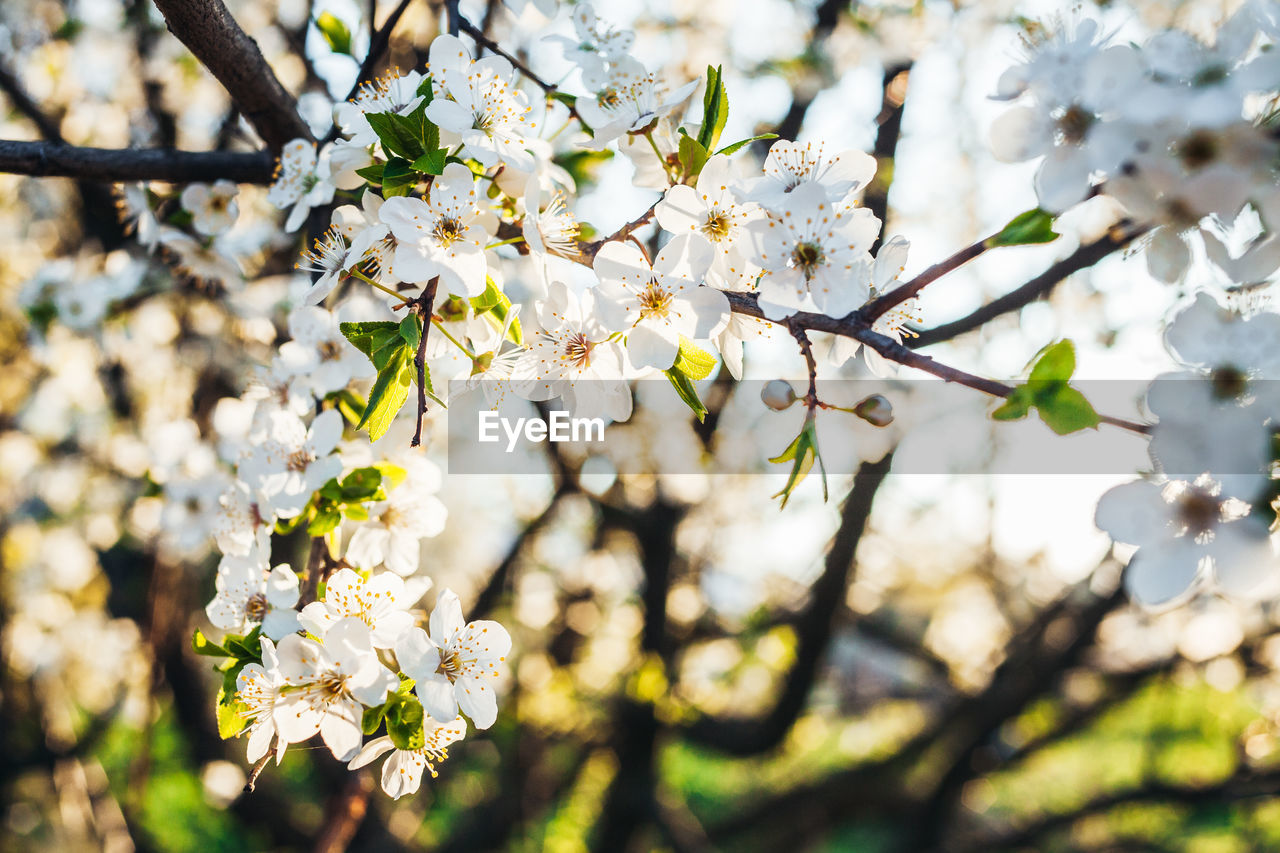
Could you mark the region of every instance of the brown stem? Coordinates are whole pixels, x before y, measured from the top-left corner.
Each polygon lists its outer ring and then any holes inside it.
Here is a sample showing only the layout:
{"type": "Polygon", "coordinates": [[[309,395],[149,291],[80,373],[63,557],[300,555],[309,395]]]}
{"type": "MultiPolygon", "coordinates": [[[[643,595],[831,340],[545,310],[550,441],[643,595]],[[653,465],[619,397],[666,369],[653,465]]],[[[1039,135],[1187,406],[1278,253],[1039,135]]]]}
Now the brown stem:
{"type": "Polygon", "coordinates": [[[327,573],[329,562],[329,553],[328,546],[323,536],[312,537],[308,557],[304,582],[297,605],[299,611],[308,604],[316,600],[319,583],[327,573]]]}
{"type": "Polygon", "coordinates": [[[310,130],[298,113],[295,99],[282,85],[263,56],[256,42],[243,31],[221,0],[155,0],[155,4],[165,18],[168,28],[210,71],[224,87],[245,117],[272,151],[277,152],[289,141],[295,138],[313,139],[310,130]]]}
{"type": "Polygon", "coordinates": [[[856,313],[865,323],[870,324],[896,306],[916,296],[928,285],[980,255],[990,247],[985,239],[970,245],[942,261],[928,268],[909,281],[885,293],[863,306],[856,313]]]}
{"type": "Polygon", "coordinates": [[[422,329],[414,360],[416,370],[417,392],[417,419],[415,432],[410,445],[414,447],[420,446],[423,420],[427,410],[426,383],[426,346],[432,319],[432,311],[439,280],[438,275],[428,281],[421,295],[412,303],[413,308],[422,319],[422,329]]]}

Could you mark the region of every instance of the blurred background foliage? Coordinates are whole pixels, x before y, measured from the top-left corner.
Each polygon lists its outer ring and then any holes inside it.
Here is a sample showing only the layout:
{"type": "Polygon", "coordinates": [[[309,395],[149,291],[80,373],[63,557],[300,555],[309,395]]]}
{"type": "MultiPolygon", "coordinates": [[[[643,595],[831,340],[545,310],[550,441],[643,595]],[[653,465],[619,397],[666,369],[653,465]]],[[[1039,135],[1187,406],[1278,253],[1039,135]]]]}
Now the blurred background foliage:
{"type": "MultiPolygon", "coordinates": [[[[294,748],[247,793],[243,743],[219,740],[212,711],[217,678],[188,648],[212,589],[214,556],[185,541],[166,463],[196,438],[215,443],[230,398],[283,335],[295,246],[280,234],[258,188],[244,188],[234,254],[250,282],[209,284],[195,256],[150,262],[139,294],[79,330],[46,320],[21,297],[40,277],[111,277],[133,255],[107,186],[0,176],[0,622],[4,625],[0,718],[0,847],[11,850],[401,850],[1070,851],[1158,850],[1197,853],[1280,850],[1280,757],[1276,749],[1280,646],[1272,611],[1207,599],[1161,616],[1135,611],[1116,590],[1120,565],[1091,523],[1093,499],[1119,478],[886,478],[880,440],[870,437],[858,477],[833,478],[829,505],[810,481],[783,514],[770,499],[779,478],[580,477],[576,461],[552,459],[545,479],[449,478],[450,529],[424,546],[426,572],[461,594],[469,616],[493,615],[511,627],[516,647],[497,726],[460,744],[418,795],[393,802],[317,748],[294,748]]],[[[880,177],[867,197],[911,243],[917,270],[1033,205],[1028,169],[994,165],[983,149],[988,95],[1028,20],[1072,11],[1048,2],[667,2],[598,4],[601,15],[639,32],[638,53],[683,80],[723,61],[733,106],[729,138],[762,131],[876,151],[880,177]]],[[[226,97],[144,2],[8,0],[0,11],[0,138],[62,138],[76,144],[248,149],[253,144],[226,97]]],[[[943,345],[950,360],[992,375],[1012,375],[1048,340],[1070,334],[1081,344],[1082,374],[1148,376],[1160,367],[1159,323],[1179,297],[1116,253],[1035,303],[943,345]]],[[[342,58],[307,53],[309,3],[228,3],[321,132],[342,58]]],[[[954,320],[1032,276],[1104,228],[1114,212],[1087,207],[1060,222],[1064,242],[975,263],[926,306],[928,326],[954,320]]],[[[576,160],[596,186],[583,194],[582,218],[608,232],[648,204],[623,162],[576,160]]],[[[1179,24],[1203,33],[1231,4],[1158,2],[1105,6],[1117,29],[1179,24]]],[[[534,12],[517,19],[494,2],[462,5],[505,45],[549,63],[534,12]]],[[[412,2],[391,42],[389,65],[416,66],[436,30],[440,4],[412,2]]],[[[748,351],[748,370],[765,379],[797,368],[766,341],[748,351]]],[[[329,4],[365,28],[367,8],[329,4]]],[[[733,392],[722,382],[712,410],[725,407],[733,392]]]]}

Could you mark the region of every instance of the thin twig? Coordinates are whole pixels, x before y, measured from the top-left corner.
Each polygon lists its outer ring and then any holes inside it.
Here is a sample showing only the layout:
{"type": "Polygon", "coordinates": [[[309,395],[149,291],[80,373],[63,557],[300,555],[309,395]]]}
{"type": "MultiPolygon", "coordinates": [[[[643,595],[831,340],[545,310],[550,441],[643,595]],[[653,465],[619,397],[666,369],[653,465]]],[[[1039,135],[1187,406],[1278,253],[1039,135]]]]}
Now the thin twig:
{"type": "Polygon", "coordinates": [[[459,8],[459,0],[445,0],[445,5],[447,28],[449,35],[458,37],[461,19],[459,8]]]}
{"type": "Polygon", "coordinates": [[[924,270],[911,280],[885,293],[863,306],[856,312],[863,321],[870,324],[896,306],[916,296],[928,285],[982,254],[990,247],[988,240],[983,239],[968,246],[942,261],[924,270]]]}
{"type": "Polygon", "coordinates": [[[544,80],[521,61],[484,34],[481,29],[459,14],[456,19],[458,28],[473,38],[479,45],[504,58],[519,72],[549,95],[557,92],[557,86],[544,80]]]}
{"type": "MultiPolygon", "coordinates": [[[[412,1],[413,0],[402,0],[390,14],[382,26],[372,33],[368,51],[357,73],[355,81],[344,100],[350,101],[358,95],[362,86],[371,78],[374,69],[382,59],[390,43],[391,36],[395,27],[412,1]]],[[[340,129],[335,122],[324,141],[333,141],[340,133],[340,129]]],[[[370,25],[373,26],[373,14],[376,3],[370,2],[370,25]]]]}
{"type": "Polygon", "coordinates": [[[422,320],[422,329],[414,360],[416,371],[418,406],[416,428],[410,446],[420,446],[423,421],[427,410],[426,381],[426,344],[432,320],[432,314],[439,278],[437,275],[428,281],[421,295],[410,304],[422,320]]]}

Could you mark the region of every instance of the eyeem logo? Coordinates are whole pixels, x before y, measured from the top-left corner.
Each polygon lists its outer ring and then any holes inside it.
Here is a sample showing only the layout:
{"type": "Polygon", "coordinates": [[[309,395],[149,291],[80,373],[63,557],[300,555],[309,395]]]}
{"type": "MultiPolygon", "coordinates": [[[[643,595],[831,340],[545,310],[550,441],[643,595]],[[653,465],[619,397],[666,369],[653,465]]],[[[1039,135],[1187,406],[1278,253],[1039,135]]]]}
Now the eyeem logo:
{"type": "Polygon", "coordinates": [[[565,411],[552,411],[548,420],[539,417],[510,419],[502,417],[495,411],[480,411],[478,415],[478,440],[483,443],[497,443],[505,433],[507,441],[505,452],[513,452],[522,434],[527,442],[539,443],[545,440],[552,442],[604,442],[604,418],[571,418],[565,411]]]}

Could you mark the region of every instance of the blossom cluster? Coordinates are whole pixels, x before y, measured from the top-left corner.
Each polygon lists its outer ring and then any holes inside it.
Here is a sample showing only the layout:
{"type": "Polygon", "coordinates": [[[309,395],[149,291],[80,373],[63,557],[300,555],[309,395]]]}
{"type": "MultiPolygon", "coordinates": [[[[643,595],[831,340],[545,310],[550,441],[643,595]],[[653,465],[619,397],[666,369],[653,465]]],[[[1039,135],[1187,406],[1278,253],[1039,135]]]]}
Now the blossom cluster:
{"type": "Polygon", "coordinates": [[[1017,102],[991,126],[992,149],[998,158],[1014,162],[1040,159],[1034,183],[1041,207],[1058,214],[1098,192],[1112,197],[1150,229],[1146,249],[1147,267],[1157,280],[1179,282],[1192,262],[1191,243],[1201,242],[1210,261],[1234,282],[1259,283],[1280,267],[1276,235],[1266,224],[1275,222],[1280,196],[1273,165],[1280,150],[1273,131],[1274,94],[1280,83],[1280,16],[1272,0],[1254,0],[1241,6],[1218,30],[1211,44],[1177,28],[1160,31],[1141,44],[1125,43],[1092,19],[1035,31],[1026,38],[1027,57],[1001,75],[995,98],[1017,102]],[[1239,225],[1247,245],[1230,252],[1223,233],[1239,225]]]}

